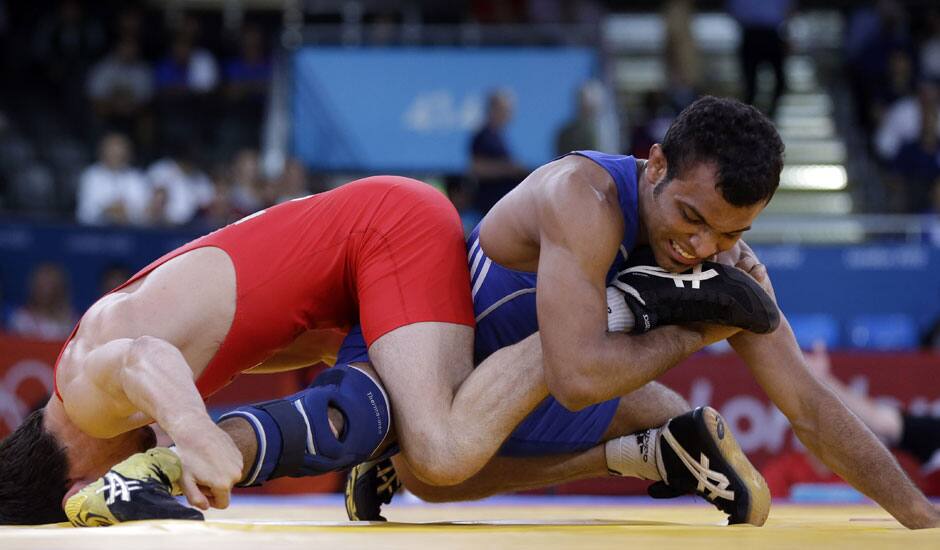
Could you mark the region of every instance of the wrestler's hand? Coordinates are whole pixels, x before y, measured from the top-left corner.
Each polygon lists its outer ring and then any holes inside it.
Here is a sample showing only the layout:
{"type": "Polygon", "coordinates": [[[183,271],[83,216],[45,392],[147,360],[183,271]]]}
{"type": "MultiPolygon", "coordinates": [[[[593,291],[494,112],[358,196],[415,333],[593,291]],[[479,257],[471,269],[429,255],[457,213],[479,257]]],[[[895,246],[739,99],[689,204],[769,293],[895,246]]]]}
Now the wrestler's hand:
{"type": "Polygon", "coordinates": [[[243,466],[242,454],[229,436],[210,420],[197,429],[187,429],[182,437],[178,433],[175,437],[176,446],[175,450],[180,457],[182,465],[182,475],[179,482],[180,487],[190,504],[205,511],[210,506],[217,508],[228,508],[231,489],[241,478],[243,466]]]}
{"type": "Polygon", "coordinates": [[[737,327],[713,324],[699,323],[695,323],[687,326],[701,335],[702,339],[701,347],[705,347],[715,343],[729,338],[741,332],[747,332],[742,329],[737,327]]]}
{"type": "Polygon", "coordinates": [[[752,249],[744,240],[739,240],[732,248],[717,255],[715,261],[728,265],[732,265],[746,272],[760,284],[772,299],[776,302],[775,293],[770,280],[766,267],[761,263],[752,249]]]}

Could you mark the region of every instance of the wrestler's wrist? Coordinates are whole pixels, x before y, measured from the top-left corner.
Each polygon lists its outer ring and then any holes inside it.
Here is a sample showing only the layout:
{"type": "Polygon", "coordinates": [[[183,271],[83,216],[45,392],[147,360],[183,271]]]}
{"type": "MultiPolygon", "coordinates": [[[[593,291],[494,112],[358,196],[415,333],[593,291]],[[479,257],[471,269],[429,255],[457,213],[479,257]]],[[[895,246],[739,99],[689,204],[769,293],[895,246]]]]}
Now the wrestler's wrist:
{"type": "Polygon", "coordinates": [[[206,413],[193,412],[186,414],[178,414],[173,416],[160,424],[174,442],[179,446],[186,446],[197,441],[204,439],[208,431],[220,429],[218,427],[206,413]]]}

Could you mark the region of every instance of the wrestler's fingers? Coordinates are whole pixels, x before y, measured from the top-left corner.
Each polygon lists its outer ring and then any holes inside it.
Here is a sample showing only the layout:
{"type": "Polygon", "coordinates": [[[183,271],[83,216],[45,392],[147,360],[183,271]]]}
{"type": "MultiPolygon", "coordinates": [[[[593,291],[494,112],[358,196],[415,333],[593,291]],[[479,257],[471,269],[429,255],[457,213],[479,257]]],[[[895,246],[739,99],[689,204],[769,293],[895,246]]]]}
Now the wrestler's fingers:
{"type": "Polygon", "coordinates": [[[765,265],[755,261],[755,262],[747,271],[753,278],[759,282],[765,282],[768,278],[768,273],[765,265]]]}
{"type": "Polygon", "coordinates": [[[227,489],[217,487],[212,489],[210,498],[211,504],[214,508],[223,509],[228,508],[230,501],[230,491],[227,489]]]}
{"type": "Polygon", "coordinates": [[[188,474],[184,473],[179,482],[180,486],[185,496],[191,505],[202,510],[207,510],[209,507],[209,502],[192,477],[188,474]]]}

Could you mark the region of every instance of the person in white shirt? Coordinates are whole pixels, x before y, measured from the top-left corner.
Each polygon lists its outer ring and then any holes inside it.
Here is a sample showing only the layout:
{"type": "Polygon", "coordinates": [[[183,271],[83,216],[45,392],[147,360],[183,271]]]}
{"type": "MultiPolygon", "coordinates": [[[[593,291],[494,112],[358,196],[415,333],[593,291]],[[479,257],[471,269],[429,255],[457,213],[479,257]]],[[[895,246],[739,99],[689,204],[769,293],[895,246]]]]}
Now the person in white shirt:
{"type": "Polygon", "coordinates": [[[140,59],[138,46],[136,42],[126,39],[117,44],[113,52],[94,66],[89,75],[86,86],[89,98],[93,101],[96,111],[103,116],[133,114],[152,99],[154,92],[154,87],[152,70],[146,62],[140,59]]]}
{"type": "MultiPolygon", "coordinates": [[[[921,134],[921,122],[924,118],[922,114],[924,108],[932,108],[940,115],[940,111],[937,85],[927,81],[923,81],[918,85],[917,95],[903,98],[894,103],[887,112],[875,135],[875,143],[876,151],[880,159],[885,162],[893,161],[903,145],[909,142],[916,141],[921,134]]],[[[940,116],[933,117],[937,124],[936,132],[940,137],[940,116]]]]}
{"type": "Polygon", "coordinates": [[[130,141],[123,134],[111,133],[102,138],[99,148],[99,161],[85,169],[81,177],[77,198],[76,218],[80,223],[88,225],[145,225],[149,223],[148,207],[151,197],[151,192],[146,181],[140,171],[131,166],[132,148],[130,141]]]}
{"type": "Polygon", "coordinates": [[[211,181],[205,173],[201,171],[193,160],[190,147],[184,146],[169,156],[154,163],[147,171],[147,178],[156,193],[164,195],[164,205],[161,212],[154,213],[161,218],[161,222],[168,225],[184,225],[192,222],[200,211],[206,208],[212,203],[214,191],[211,181]]]}

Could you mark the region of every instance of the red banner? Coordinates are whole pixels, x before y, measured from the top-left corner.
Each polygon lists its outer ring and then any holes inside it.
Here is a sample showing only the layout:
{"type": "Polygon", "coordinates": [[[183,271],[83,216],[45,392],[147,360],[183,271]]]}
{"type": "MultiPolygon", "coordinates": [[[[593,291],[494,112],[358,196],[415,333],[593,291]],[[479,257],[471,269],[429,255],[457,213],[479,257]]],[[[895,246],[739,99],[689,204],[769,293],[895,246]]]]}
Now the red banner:
{"type": "MultiPolygon", "coordinates": [[[[731,354],[699,354],[664,375],[661,381],[681,394],[694,406],[709,404],[718,409],[734,431],[736,438],[758,468],[769,459],[795,448],[797,443],[786,419],[769,401],[741,360],[731,354]]],[[[940,355],[916,353],[832,353],[833,373],[854,389],[876,398],[896,404],[913,412],[940,415],[940,355]]],[[[52,391],[52,367],[61,344],[27,340],[0,334],[0,438],[4,436],[35,407],[40,406],[52,391]]],[[[270,375],[245,375],[214,396],[207,404],[217,410],[248,402],[269,399],[295,392],[305,386],[311,378],[313,371],[306,370],[270,375]]],[[[635,484],[607,484],[600,488],[590,484],[591,492],[623,492],[624,488],[636,489],[635,484]]],[[[560,489],[566,492],[586,488],[583,483],[560,489]]],[[[292,487],[298,488],[297,482],[291,480],[292,487]]]]}

